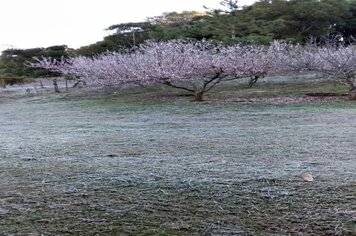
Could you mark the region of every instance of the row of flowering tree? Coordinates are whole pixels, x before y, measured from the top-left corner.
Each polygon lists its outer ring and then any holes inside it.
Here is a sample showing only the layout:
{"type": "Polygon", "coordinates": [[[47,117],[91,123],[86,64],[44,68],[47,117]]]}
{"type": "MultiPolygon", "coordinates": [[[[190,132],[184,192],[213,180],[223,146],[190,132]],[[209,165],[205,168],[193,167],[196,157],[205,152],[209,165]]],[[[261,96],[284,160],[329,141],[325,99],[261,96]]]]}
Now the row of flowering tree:
{"type": "Polygon", "coordinates": [[[82,56],[59,60],[53,60],[49,58],[36,58],[37,62],[29,66],[43,68],[70,76],[86,82],[87,84],[103,86],[144,85],[161,84],[193,93],[197,102],[203,100],[203,95],[216,85],[224,81],[249,77],[251,85],[264,76],[284,73],[310,71],[319,72],[333,78],[340,79],[351,86],[351,90],[355,90],[356,60],[355,47],[332,43],[321,46],[313,43],[304,46],[275,42],[269,46],[251,45],[238,45],[228,46],[217,43],[197,42],[177,40],[165,42],[155,42],[149,41],[130,52],[122,53],[107,53],[92,57],[86,57],[82,56]]]}
{"type": "Polygon", "coordinates": [[[37,58],[35,63],[30,64],[30,66],[43,68],[76,78],[84,81],[88,84],[103,86],[130,85],[144,85],[161,84],[190,92],[195,96],[195,100],[199,101],[203,100],[203,95],[209,91],[216,85],[223,81],[241,78],[249,78],[254,81],[269,74],[277,73],[281,68],[278,63],[275,45],[269,47],[261,46],[244,46],[238,45],[230,46],[226,46],[216,43],[208,43],[177,40],[165,42],[153,42],[149,41],[130,52],[124,53],[107,53],[92,57],[84,57],[82,56],[59,60],[53,60],[50,58],[37,58]]]}
{"type": "Polygon", "coordinates": [[[291,45],[284,44],[285,49],[280,60],[284,62],[286,72],[287,70],[296,72],[311,71],[320,73],[326,78],[331,78],[339,81],[349,86],[351,93],[356,93],[356,45],[350,44],[345,44],[345,42],[332,39],[321,44],[316,42],[310,42],[305,45],[291,45]]]}

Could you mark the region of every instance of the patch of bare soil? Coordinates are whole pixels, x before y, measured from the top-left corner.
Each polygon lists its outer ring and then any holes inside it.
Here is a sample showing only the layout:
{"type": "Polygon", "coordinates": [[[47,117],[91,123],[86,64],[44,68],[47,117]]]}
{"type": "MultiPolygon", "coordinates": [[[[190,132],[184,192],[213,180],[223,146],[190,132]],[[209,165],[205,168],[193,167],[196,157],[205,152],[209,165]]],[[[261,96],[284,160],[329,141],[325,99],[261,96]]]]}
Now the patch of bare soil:
{"type": "Polygon", "coordinates": [[[298,104],[319,103],[331,103],[341,101],[345,101],[345,98],[336,96],[319,96],[321,97],[315,96],[292,97],[288,96],[280,96],[276,97],[254,98],[245,99],[241,99],[239,98],[229,99],[225,100],[225,102],[230,103],[234,103],[239,102],[237,103],[256,104],[260,104],[258,103],[267,104],[277,105],[286,104],[298,104]]]}
{"type": "Polygon", "coordinates": [[[308,96],[319,97],[333,97],[344,96],[348,96],[348,94],[331,93],[318,92],[315,92],[313,93],[309,93],[305,94],[308,96]]]}

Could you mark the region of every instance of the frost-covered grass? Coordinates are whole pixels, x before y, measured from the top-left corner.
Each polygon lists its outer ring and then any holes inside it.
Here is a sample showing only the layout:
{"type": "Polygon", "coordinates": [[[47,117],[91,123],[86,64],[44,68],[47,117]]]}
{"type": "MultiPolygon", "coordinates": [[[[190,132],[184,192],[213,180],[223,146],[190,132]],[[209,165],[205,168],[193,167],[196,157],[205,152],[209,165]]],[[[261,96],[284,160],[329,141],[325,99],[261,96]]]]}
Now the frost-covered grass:
{"type": "MultiPolygon", "coordinates": [[[[0,233],[14,235],[170,235],[292,235],[356,235],[356,139],[356,103],[347,101],[326,103],[275,105],[250,103],[231,103],[216,99],[205,103],[192,103],[185,97],[163,99],[152,90],[143,95],[128,95],[124,93],[114,96],[80,97],[63,95],[39,96],[22,95],[17,99],[1,97],[0,112],[0,233]],[[302,176],[305,172],[315,176],[315,182],[304,182],[302,176]]],[[[221,94],[217,89],[216,98],[227,97],[229,93],[221,94]]],[[[265,89],[261,84],[256,89],[265,89]]]]}

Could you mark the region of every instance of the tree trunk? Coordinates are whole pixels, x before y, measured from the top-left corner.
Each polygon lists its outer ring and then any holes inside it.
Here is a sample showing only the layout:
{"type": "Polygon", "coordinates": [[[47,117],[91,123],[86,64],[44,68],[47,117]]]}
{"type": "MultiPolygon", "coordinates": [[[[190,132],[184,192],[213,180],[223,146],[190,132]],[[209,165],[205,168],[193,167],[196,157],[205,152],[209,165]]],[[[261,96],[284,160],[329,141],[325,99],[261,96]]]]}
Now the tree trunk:
{"type": "Polygon", "coordinates": [[[194,96],[195,96],[195,101],[199,102],[202,101],[203,101],[203,92],[196,92],[194,96]]]}
{"type": "Polygon", "coordinates": [[[44,88],[44,86],[41,79],[39,80],[40,84],[40,87],[43,88],[44,88]]]}
{"type": "Polygon", "coordinates": [[[250,88],[252,88],[253,85],[256,84],[259,78],[259,76],[253,76],[255,77],[251,77],[249,81],[248,86],[250,88]]]}
{"type": "Polygon", "coordinates": [[[80,79],[76,81],[72,87],[73,88],[79,87],[80,83],[81,84],[85,87],[86,85],[86,81],[84,80],[80,80],[80,79]]]}
{"type": "Polygon", "coordinates": [[[349,95],[349,99],[352,100],[356,100],[356,87],[355,86],[351,86],[353,87],[350,89],[349,95]]]}
{"type": "Polygon", "coordinates": [[[5,80],[0,80],[0,87],[5,88],[6,88],[6,84],[5,80]]]}
{"type": "Polygon", "coordinates": [[[54,79],[53,80],[54,89],[56,93],[60,93],[59,87],[58,86],[57,81],[58,80],[54,79]]]}
{"type": "Polygon", "coordinates": [[[76,88],[80,83],[82,81],[78,80],[77,80],[72,87],[72,88],[76,88]]]}
{"type": "Polygon", "coordinates": [[[350,91],[349,95],[349,99],[352,100],[356,100],[356,91],[350,91]]]}

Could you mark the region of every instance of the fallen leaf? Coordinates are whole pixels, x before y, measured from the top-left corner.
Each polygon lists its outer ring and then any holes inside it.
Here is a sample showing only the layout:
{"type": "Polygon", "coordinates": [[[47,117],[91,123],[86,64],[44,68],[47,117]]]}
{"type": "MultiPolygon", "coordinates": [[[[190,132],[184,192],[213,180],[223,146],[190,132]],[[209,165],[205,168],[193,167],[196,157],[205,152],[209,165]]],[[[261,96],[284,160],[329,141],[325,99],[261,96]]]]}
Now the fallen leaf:
{"type": "Polygon", "coordinates": [[[314,176],[311,174],[307,173],[303,173],[302,176],[302,177],[304,180],[305,181],[311,182],[314,181],[314,176]]]}

